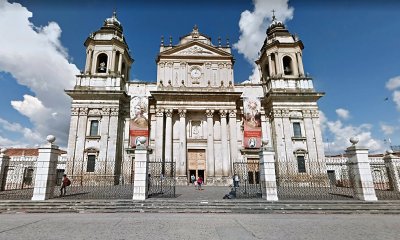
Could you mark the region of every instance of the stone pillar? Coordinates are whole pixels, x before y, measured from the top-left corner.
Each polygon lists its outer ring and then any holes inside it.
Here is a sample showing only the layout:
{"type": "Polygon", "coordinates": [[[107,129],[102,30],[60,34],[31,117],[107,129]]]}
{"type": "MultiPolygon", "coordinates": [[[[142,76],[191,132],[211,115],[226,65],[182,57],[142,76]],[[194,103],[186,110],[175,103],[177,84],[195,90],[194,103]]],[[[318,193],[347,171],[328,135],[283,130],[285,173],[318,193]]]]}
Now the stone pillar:
{"type": "Polygon", "coordinates": [[[87,51],[87,55],[85,67],[85,73],[90,73],[91,69],[90,66],[91,68],[92,54],[93,50],[92,49],[88,49],[87,51]]]}
{"type": "Polygon", "coordinates": [[[349,162],[351,165],[351,172],[353,180],[354,187],[355,197],[361,200],[368,201],[377,201],[377,197],[376,197],[370,165],[368,157],[368,149],[356,146],[358,139],[352,137],[350,140],[353,145],[347,148],[346,152],[348,156],[349,162]]]}
{"type": "Polygon", "coordinates": [[[165,112],[166,117],[165,136],[165,162],[172,162],[172,110],[170,109],[166,109],[165,112]]]}
{"type": "Polygon", "coordinates": [[[302,76],[306,75],[304,73],[304,69],[302,60],[302,56],[301,53],[297,52],[299,53],[296,53],[298,62],[299,75],[302,76]]]}
{"type": "Polygon", "coordinates": [[[132,200],[145,200],[148,196],[149,179],[148,176],[148,162],[149,152],[147,148],[144,144],[146,140],[144,138],[139,140],[141,143],[140,145],[136,147],[135,152],[135,163],[134,174],[133,195],[132,200]]]}
{"type": "Polygon", "coordinates": [[[230,169],[229,173],[233,173],[233,163],[236,162],[237,162],[238,149],[237,138],[237,133],[236,110],[230,110],[229,114],[229,118],[230,138],[230,152],[231,160],[229,165],[230,169]]]}
{"type": "Polygon", "coordinates": [[[227,127],[227,120],[226,118],[227,114],[227,110],[220,110],[221,122],[221,140],[222,160],[222,175],[224,176],[228,176],[229,168],[228,153],[228,149],[227,134],[228,136],[227,127]]]}
{"type": "Polygon", "coordinates": [[[187,136],[186,131],[186,110],[179,110],[180,122],[180,148],[180,162],[178,167],[176,168],[179,169],[178,174],[178,175],[182,176],[186,176],[186,168],[187,158],[186,149],[187,145],[186,136],[187,136]]]}
{"type": "Polygon", "coordinates": [[[37,161],[35,180],[34,187],[33,195],[31,200],[46,200],[53,197],[57,174],[56,167],[57,169],[58,156],[59,150],[58,146],[54,145],[55,137],[49,134],[46,139],[49,143],[39,149],[39,153],[37,161]]]}
{"type": "Polygon", "coordinates": [[[5,171],[7,166],[9,166],[9,162],[10,158],[6,155],[5,156],[6,149],[1,149],[0,156],[0,191],[3,191],[5,186],[6,182],[3,182],[3,178],[4,179],[6,174],[8,174],[5,171]]]}
{"type": "Polygon", "coordinates": [[[268,201],[278,201],[277,187],[275,169],[275,161],[274,157],[275,153],[273,148],[268,147],[268,141],[263,141],[263,145],[262,149],[259,154],[260,158],[260,175],[262,190],[262,197],[268,201]]]}
{"type": "Polygon", "coordinates": [[[268,56],[268,63],[270,64],[268,64],[270,76],[274,76],[275,74],[274,70],[275,70],[272,62],[272,58],[271,54],[269,55],[268,56]]]}
{"type": "Polygon", "coordinates": [[[163,117],[164,113],[163,109],[156,108],[156,133],[155,146],[156,144],[155,153],[156,161],[159,161],[163,159],[163,151],[164,147],[163,136],[164,126],[163,117]]]}
{"type": "Polygon", "coordinates": [[[207,175],[210,176],[215,176],[215,169],[214,150],[214,125],[213,116],[214,110],[206,110],[207,124],[207,175]]]}
{"type": "Polygon", "coordinates": [[[398,192],[400,192],[400,178],[399,174],[400,162],[400,158],[394,155],[392,150],[388,150],[386,155],[383,159],[388,170],[389,178],[391,186],[393,191],[398,192]]]}

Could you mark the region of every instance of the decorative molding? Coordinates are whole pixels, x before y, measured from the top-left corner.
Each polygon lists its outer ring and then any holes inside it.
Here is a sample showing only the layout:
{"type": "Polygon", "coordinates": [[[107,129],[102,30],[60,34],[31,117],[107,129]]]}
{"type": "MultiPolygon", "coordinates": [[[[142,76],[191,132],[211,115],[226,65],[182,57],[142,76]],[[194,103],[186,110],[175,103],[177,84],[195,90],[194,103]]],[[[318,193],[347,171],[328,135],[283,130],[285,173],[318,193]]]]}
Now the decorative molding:
{"type": "Polygon", "coordinates": [[[180,118],[185,118],[186,116],[186,114],[187,110],[185,109],[182,109],[178,110],[178,111],[180,118]]]}
{"type": "Polygon", "coordinates": [[[114,107],[112,108],[111,109],[111,116],[118,116],[119,114],[119,108],[118,107],[114,107]]]}
{"type": "Polygon", "coordinates": [[[303,118],[303,116],[302,112],[298,111],[291,111],[289,114],[290,118],[303,118]]]}
{"type": "Polygon", "coordinates": [[[71,110],[71,116],[75,116],[79,115],[79,108],[77,107],[72,107],[71,110]]]}
{"type": "Polygon", "coordinates": [[[88,108],[80,108],[79,111],[79,115],[82,116],[87,116],[88,112],[88,108]]]}
{"type": "Polygon", "coordinates": [[[236,115],[237,111],[235,110],[230,110],[229,113],[229,117],[232,118],[236,118],[236,115]]]}
{"type": "Polygon", "coordinates": [[[319,118],[319,111],[317,110],[312,110],[311,113],[311,117],[314,118],[319,118]]]}
{"type": "Polygon", "coordinates": [[[311,116],[311,111],[309,110],[303,110],[303,117],[306,118],[310,118],[311,116]]]}
{"type": "Polygon", "coordinates": [[[164,109],[160,108],[157,108],[156,111],[156,117],[163,117],[164,113],[164,109]]]}
{"type": "Polygon", "coordinates": [[[207,109],[205,115],[206,113],[207,118],[213,118],[214,112],[214,110],[211,110],[207,109]]]}
{"type": "Polygon", "coordinates": [[[206,49],[199,46],[193,46],[178,52],[172,55],[215,55],[214,53],[206,49]]]}
{"type": "Polygon", "coordinates": [[[109,116],[110,114],[111,109],[108,107],[103,107],[101,110],[101,115],[105,116],[109,116]]]}
{"type": "Polygon", "coordinates": [[[221,118],[225,118],[227,116],[228,112],[227,110],[221,110],[219,111],[221,118]]]}
{"type": "Polygon", "coordinates": [[[271,113],[271,115],[275,118],[280,117],[278,118],[282,117],[282,110],[278,109],[274,109],[271,113]]]}
{"type": "Polygon", "coordinates": [[[98,116],[102,115],[100,109],[96,108],[92,109],[89,109],[88,115],[91,116],[98,116]]]}
{"type": "Polygon", "coordinates": [[[283,109],[282,112],[282,117],[289,117],[290,115],[290,111],[287,109],[283,109]]]}
{"type": "Polygon", "coordinates": [[[172,117],[173,110],[171,109],[166,109],[165,112],[166,117],[172,117]]]}

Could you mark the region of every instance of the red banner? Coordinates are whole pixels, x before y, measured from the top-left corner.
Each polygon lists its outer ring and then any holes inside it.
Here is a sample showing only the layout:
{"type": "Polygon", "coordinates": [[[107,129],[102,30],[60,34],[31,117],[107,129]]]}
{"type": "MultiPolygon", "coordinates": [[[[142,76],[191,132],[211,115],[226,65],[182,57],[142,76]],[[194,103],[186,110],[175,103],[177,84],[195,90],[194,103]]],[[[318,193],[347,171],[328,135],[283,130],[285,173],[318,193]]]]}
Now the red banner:
{"type": "Polygon", "coordinates": [[[146,118],[142,116],[138,116],[140,117],[135,118],[130,121],[130,129],[129,133],[130,137],[130,146],[132,147],[136,147],[138,143],[138,138],[144,136],[142,137],[146,137],[145,147],[146,146],[148,146],[149,133],[148,126],[148,122],[146,118]]]}

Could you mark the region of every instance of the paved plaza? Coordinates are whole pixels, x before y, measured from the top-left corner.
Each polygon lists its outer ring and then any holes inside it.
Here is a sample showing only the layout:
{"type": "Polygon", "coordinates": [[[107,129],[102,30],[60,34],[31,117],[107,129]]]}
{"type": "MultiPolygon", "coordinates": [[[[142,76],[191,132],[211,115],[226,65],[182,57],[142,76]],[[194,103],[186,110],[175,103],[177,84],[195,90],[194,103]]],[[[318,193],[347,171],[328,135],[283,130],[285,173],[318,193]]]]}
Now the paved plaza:
{"type": "Polygon", "coordinates": [[[202,239],[238,239],[242,240],[251,239],[350,239],[356,240],[377,239],[399,239],[400,233],[399,223],[400,215],[375,215],[363,214],[340,215],[268,214],[174,214],[150,213],[117,213],[112,214],[5,214],[0,217],[0,239],[116,239],[120,240],[127,239],[202,239]]]}

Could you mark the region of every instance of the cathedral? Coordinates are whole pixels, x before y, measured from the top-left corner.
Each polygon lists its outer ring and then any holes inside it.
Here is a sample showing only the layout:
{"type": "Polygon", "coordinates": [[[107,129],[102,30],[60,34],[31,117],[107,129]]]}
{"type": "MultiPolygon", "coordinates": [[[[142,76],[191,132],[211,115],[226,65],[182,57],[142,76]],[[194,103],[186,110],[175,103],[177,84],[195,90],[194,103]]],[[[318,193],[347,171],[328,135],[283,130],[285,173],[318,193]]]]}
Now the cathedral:
{"type": "MultiPolygon", "coordinates": [[[[276,159],[294,162],[297,167],[292,171],[308,174],[315,172],[326,173],[326,169],[309,169],[307,161],[324,161],[324,152],[317,101],[325,94],[314,90],[312,79],[305,74],[302,59],[303,42],[286,29],[285,25],[274,17],[266,32],[266,36],[257,61],[260,79],[252,82],[235,83],[233,66],[235,61],[229,44],[222,45],[220,39],[216,44],[196,26],[187,34],[182,36],[176,46],[171,40],[166,44],[162,41],[156,60],[157,78],[152,82],[130,82],[130,71],[133,60],[124,35],[122,25],[114,13],[112,17],[105,20],[103,26],[87,38],[84,44],[86,48],[86,62],[84,70],[77,76],[74,88],[65,90],[72,100],[68,150],[67,174],[100,174],[100,164],[110,164],[111,173],[121,175],[129,169],[121,169],[129,162],[133,164],[136,145],[145,144],[149,151],[149,161],[174,162],[176,185],[187,185],[192,175],[201,176],[207,185],[226,186],[232,182],[234,164],[240,162],[258,162],[261,146],[274,148],[276,159]],[[138,141],[145,137],[145,143],[138,141]]],[[[277,166],[277,177],[286,170],[277,166]]]]}

